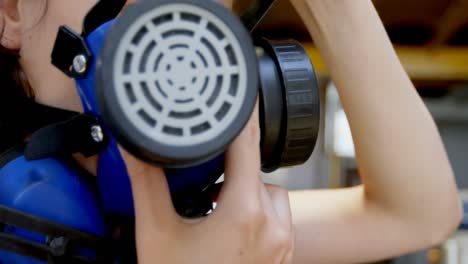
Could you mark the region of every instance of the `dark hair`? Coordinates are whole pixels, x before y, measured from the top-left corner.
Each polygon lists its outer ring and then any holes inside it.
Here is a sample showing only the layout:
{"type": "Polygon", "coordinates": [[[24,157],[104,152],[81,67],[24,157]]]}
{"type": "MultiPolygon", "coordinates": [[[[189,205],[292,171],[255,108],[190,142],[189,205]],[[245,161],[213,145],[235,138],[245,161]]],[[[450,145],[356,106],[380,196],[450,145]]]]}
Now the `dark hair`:
{"type": "Polygon", "coordinates": [[[29,132],[25,124],[26,122],[29,103],[33,97],[33,93],[21,68],[19,62],[19,53],[0,46],[0,153],[10,148],[23,142],[29,132]]]}
{"type": "MultiPolygon", "coordinates": [[[[19,63],[20,55],[18,51],[8,49],[0,45],[0,154],[10,148],[23,143],[27,136],[32,132],[29,124],[31,120],[30,115],[30,106],[32,101],[34,101],[34,94],[32,89],[27,80],[26,76],[19,63]]],[[[43,0],[44,5],[42,10],[42,14],[38,21],[40,21],[45,14],[47,9],[47,1],[43,0]]],[[[3,29],[0,25],[0,38],[3,34],[3,29]]],[[[0,0],[0,8],[4,1],[0,0]]]]}

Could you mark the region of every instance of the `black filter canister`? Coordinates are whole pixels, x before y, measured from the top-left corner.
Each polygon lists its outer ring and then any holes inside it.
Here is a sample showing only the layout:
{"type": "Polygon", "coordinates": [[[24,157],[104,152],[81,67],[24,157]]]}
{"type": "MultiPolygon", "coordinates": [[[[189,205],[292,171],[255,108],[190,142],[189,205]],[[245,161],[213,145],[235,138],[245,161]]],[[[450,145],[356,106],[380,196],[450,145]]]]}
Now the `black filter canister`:
{"type": "Polygon", "coordinates": [[[261,100],[260,119],[262,134],[261,146],[262,162],[262,171],[267,172],[272,172],[281,167],[298,165],[307,161],[314,149],[319,132],[320,114],[320,103],[317,79],[313,66],[305,50],[297,41],[289,40],[272,41],[263,38],[259,43],[265,52],[259,56],[260,72],[261,100]]]}

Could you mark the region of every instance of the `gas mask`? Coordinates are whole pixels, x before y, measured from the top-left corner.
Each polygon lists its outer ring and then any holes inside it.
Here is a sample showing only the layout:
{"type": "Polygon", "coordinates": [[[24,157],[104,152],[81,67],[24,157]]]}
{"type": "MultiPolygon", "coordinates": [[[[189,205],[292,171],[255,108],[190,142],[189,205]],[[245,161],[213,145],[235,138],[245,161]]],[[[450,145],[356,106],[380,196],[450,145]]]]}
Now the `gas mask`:
{"type": "MultiPolygon", "coordinates": [[[[240,18],[217,2],[208,0],[142,0],[130,6],[118,16],[126,1],[122,0],[100,0],[85,17],[81,34],[64,25],[59,30],[52,54],[52,64],[75,81],[85,113],[75,116],[66,122],[42,128],[32,135],[20,165],[35,163],[58,154],[81,152],[87,156],[99,155],[97,178],[98,197],[94,193],[85,206],[95,203],[102,207],[103,214],[133,216],[133,202],[129,178],[118,145],[142,160],[164,168],[176,210],[184,217],[201,217],[212,209],[211,190],[224,171],[224,153],[246,124],[251,116],[258,97],[261,132],[260,148],[263,172],[272,172],[281,167],[303,164],[312,153],[317,139],[320,115],[318,87],[314,69],[303,47],[295,40],[271,40],[251,33],[273,1],[258,1],[240,18]]],[[[39,218],[42,225],[48,225],[57,220],[34,208],[27,212],[9,203],[8,215],[15,215],[22,219],[39,218]]],[[[90,228],[80,228],[79,224],[60,221],[64,225],[84,232],[78,238],[86,237],[86,233],[102,236],[106,233],[90,228]]],[[[103,218],[96,216],[100,225],[105,225],[103,218]]],[[[14,221],[2,219],[5,224],[12,225],[14,221]]],[[[78,197],[92,190],[81,190],[78,197]]]]}

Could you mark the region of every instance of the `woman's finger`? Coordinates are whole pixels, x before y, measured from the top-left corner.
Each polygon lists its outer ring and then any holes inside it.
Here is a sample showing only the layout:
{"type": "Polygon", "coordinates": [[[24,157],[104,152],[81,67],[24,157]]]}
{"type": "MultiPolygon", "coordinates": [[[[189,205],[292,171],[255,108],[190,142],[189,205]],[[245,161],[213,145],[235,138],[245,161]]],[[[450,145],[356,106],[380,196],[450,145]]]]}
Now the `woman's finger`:
{"type": "Polygon", "coordinates": [[[292,230],[292,215],[291,211],[288,191],[278,186],[267,184],[265,184],[266,190],[267,190],[271,200],[271,204],[279,220],[284,227],[287,227],[288,230],[292,230]]]}
{"type": "Polygon", "coordinates": [[[260,131],[258,117],[258,102],[250,119],[244,129],[231,145],[226,153],[225,162],[225,181],[219,197],[220,204],[225,200],[241,200],[246,201],[250,200],[254,197],[258,198],[260,187],[262,183],[260,176],[260,131]]]}
{"type": "Polygon", "coordinates": [[[173,205],[167,181],[163,170],[162,169],[143,162],[139,160],[124,150],[120,150],[126,163],[129,176],[131,181],[133,194],[136,218],[139,223],[163,227],[168,224],[172,224],[179,219],[173,205]]]}
{"type": "Polygon", "coordinates": [[[278,186],[266,184],[266,189],[269,195],[274,212],[276,218],[289,236],[290,246],[283,259],[281,264],[288,264],[292,263],[295,243],[295,233],[294,227],[292,221],[292,216],[288,191],[278,186]]]}

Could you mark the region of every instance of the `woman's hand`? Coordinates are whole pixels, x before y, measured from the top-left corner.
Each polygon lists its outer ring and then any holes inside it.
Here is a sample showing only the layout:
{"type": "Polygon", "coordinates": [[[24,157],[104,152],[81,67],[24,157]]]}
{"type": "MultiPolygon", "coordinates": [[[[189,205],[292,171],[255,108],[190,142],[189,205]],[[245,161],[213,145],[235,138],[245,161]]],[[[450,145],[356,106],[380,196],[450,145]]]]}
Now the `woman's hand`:
{"type": "Polygon", "coordinates": [[[156,263],[178,263],[205,264],[210,263],[261,264],[290,263],[292,256],[293,232],[288,195],[286,191],[277,187],[263,185],[260,176],[260,167],[258,114],[257,110],[243,131],[230,147],[226,155],[225,182],[219,196],[216,209],[211,215],[196,221],[184,220],[177,214],[173,206],[163,170],[143,163],[124,153],[132,183],[136,215],[136,235],[139,264],[156,263]]]}

